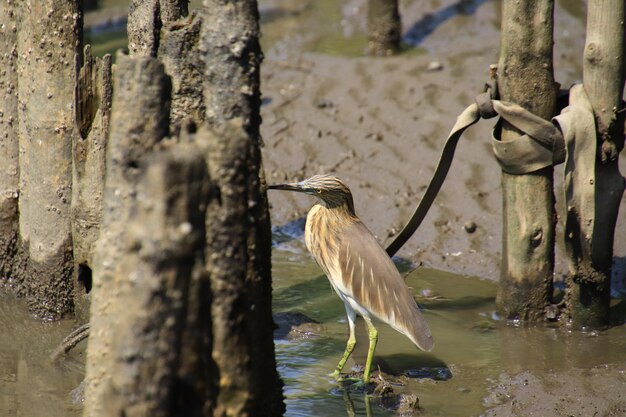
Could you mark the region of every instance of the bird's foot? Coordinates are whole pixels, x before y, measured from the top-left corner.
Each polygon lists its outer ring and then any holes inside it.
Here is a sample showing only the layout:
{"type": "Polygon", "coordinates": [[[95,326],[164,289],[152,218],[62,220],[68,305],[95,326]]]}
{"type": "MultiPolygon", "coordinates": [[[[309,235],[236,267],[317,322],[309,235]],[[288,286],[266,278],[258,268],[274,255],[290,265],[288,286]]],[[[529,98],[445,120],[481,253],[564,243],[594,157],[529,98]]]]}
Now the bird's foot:
{"type": "Polygon", "coordinates": [[[372,392],[375,386],[376,385],[370,382],[366,382],[361,378],[354,378],[348,377],[339,381],[342,385],[344,389],[346,389],[354,393],[364,393],[368,394],[372,392]]]}
{"type": "Polygon", "coordinates": [[[340,377],[335,378],[338,382],[344,385],[349,385],[361,382],[363,382],[362,378],[347,376],[338,376],[340,377]]]}
{"type": "Polygon", "coordinates": [[[329,375],[334,378],[343,388],[347,389],[352,392],[365,393],[370,392],[374,384],[371,382],[365,382],[362,377],[357,376],[352,373],[347,375],[343,375],[339,372],[335,371],[329,375]]]}
{"type": "Polygon", "coordinates": [[[353,376],[354,373],[346,375],[342,375],[340,371],[336,370],[331,373],[328,375],[337,381],[343,384],[348,384],[355,383],[359,381],[362,381],[362,378],[360,378],[353,376]]]}

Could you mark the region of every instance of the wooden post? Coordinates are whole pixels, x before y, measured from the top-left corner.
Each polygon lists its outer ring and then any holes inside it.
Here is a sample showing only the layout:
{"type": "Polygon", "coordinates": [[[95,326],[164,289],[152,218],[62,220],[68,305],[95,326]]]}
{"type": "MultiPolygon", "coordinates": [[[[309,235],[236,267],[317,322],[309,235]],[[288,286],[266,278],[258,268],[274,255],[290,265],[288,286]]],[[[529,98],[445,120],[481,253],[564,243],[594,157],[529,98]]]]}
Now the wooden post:
{"type": "Polygon", "coordinates": [[[258,11],[256,0],[204,0],[202,13],[203,21],[200,48],[206,58],[204,94],[207,124],[214,129],[227,129],[225,134],[219,134],[233,143],[213,144],[215,154],[209,153],[209,166],[212,180],[216,182],[222,200],[222,204],[215,204],[207,210],[207,263],[214,299],[212,314],[214,325],[214,357],[222,375],[217,402],[216,415],[262,416],[283,414],[282,385],[276,369],[272,331],[273,323],[271,312],[271,235],[266,194],[260,185],[264,182],[260,148],[260,64],[262,57],[259,41],[258,11]],[[218,233],[226,227],[234,227],[235,240],[225,243],[218,233]],[[229,333],[229,323],[241,324],[246,337],[229,333]],[[236,127],[221,127],[234,119],[236,127]],[[237,148],[239,153],[235,156],[225,153],[237,148]],[[227,209],[238,205],[245,206],[231,212],[227,209]],[[243,292],[238,295],[231,293],[236,289],[243,292]],[[231,267],[232,271],[226,274],[226,269],[231,267]],[[232,350],[239,342],[243,344],[232,350]]]}
{"type": "MultiPolygon", "coordinates": [[[[527,175],[511,175],[502,171],[503,214],[503,246],[500,284],[496,300],[498,313],[505,319],[519,319],[523,321],[539,321],[543,319],[545,308],[551,299],[554,264],[554,225],[555,221],[552,166],[527,175]]],[[[553,0],[538,0],[523,2],[512,0],[503,0],[500,61],[498,67],[498,83],[501,99],[515,103],[546,119],[550,119],[555,113],[556,91],[553,75],[552,53],[553,41],[553,0]]],[[[504,121],[502,131],[502,140],[514,140],[521,133],[504,121]]]]}
{"type": "Polygon", "coordinates": [[[159,48],[161,28],[165,25],[188,15],[188,0],[132,0],[130,7],[127,29],[129,44],[129,51],[130,55],[146,55],[156,57],[159,48]]]}
{"type": "Polygon", "coordinates": [[[192,123],[196,126],[202,125],[206,117],[202,84],[204,83],[204,59],[199,48],[199,43],[203,17],[193,12],[188,18],[165,25],[161,31],[161,38],[158,55],[172,81],[171,124],[171,130],[174,134],[179,132],[183,124],[192,123]]]}
{"type": "Polygon", "coordinates": [[[77,124],[80,135],[74,136],[73,151],[72,227],[75,282],[83,285],[76,285],[74,299],[78,315],[86,317],[88,312],[88,302],[85,296],[92,287],[93,246],[98,237],[101,225],[106,163],[106,154],[112,97],[111,55],[106,55],[102,59],[91,56],[91,48],[88,44],[84,49],[83,65],[80,71],[76,90],[77,124]]]}
{"type": "Polygon", "coordinates": [[[622,111],[622,98],[624,83],[624,2],[620,0],[590,0],[588,4],[587,31],[583,65],[583,86],[595,113],[598,144],[598,158],[595,163],[595,213],[581,213],[581,221],[593,219],[593,236],[583,236],[573,232],[568,245],[582,248],[577,254],[570,252],[570,275],[568,279],[567,304],[571,325],[575,328],[601,328],[608,325],[609,313],[611,267],[613,256],[613,242],[619,207],[624,188],[624,181],[618,169],[618,156],[624,145],[624,115],[622,111]]]}
{"type": "Polygon", "coordinates": [[[18,105],[17,86],[18,82],[17,71],[18,52],[16,47],[17,41],[17,13],[19,9],[13,0],[0,0],[0,168],[0,283],[10,278],[12,273],[14,258],[17,248],[18,224],[19,167],[18,162],[18,105]]]}
{"type": "Polygon", "coordinates": [[[148,57],[130,57],[118,52],[113,94],[113,103],[107,157],[105,196],[101,231],[94,255],[94,279],[91,297],[90,321],[91,327],[87,352],[85,416],[94,417],[107,415],[111,398],[113,386],[111,370],[119,358],[117,354],[123,350],[123,346],[116,346],[114,342],[123,343],[116,322],[132,304],[132,280],[137,277],[130,274],[134,266],[125,260],[128,251],[134,251],[136,261],[138,248],[134,248],[128,240],[128,229],[132,223],[138,221],[133,211],[137,208],[137,185],[141,172],[139,168],[142,159],[168,134],[170,85],[162,65],[156,59],[148,57]]]}
{"type": "Polygon", "coordinates": [[[390,55],[396,52],[400,49],[400,43],[402,32],[401,18],[399,13],[398,0],[368,0],[368,13],[367,17],[368,25],[368,53],[371,55],[385,56],[390,55]]]}
{"type": "Polygon", "coordinates": [[[21,250],[27,260],[27,267],[22,270],[25,294],[31,310],[38,316],[55,319],[72,310],[73,304],[71,217],[72,179],[72,140],[78,133],[75,129],[75,88],[77,75],[78,53],[81,43],[80,11],[78,1],[41,0],[43,1],[21,3],[23,17],[18,32],[18,68],[20,172],[19,227],[21,250]]]}
{"type": "MultiPolygon", "coordinates": [[[[183,336],[186,331],[204,334],[206,327],[190,329],[187,320],[187,301],[194,272],[204,264],[204,211],[206,207],[202,191],[207,182],[205,162],[201,152],[188,146],[185,150],[174,148],[143,158],[134,177],[136,197],[122,200],[123,211],[128,214],[127,221],[107,229],[109,236],[120,240],[115,249],[124,251],[123,256],[111,252],[120,263],[107,264],[107,260],[98,264],[96,279],[106,278],[116,297],[108,302],[118,303],[117,314],[107,316],[110,332],[111,352],[106,363],[108,376],[97,399],[97,412],[88,416],[166,417],[182,415],[204,415],[202,409],[208,399],[204,396],[193,401],[179,401],[179,396],[189,400],[194,398],[186,391],[198,381],[179,378],[183,336]]],[[[210,339],[203,351],[192,352],[196,356],[210,356],[210,339]]],[[[90,360],[102,362],[103,358],[90,356],[90,360]]],[[[91,334],[103,329],[92,328],[91,334]]]]}

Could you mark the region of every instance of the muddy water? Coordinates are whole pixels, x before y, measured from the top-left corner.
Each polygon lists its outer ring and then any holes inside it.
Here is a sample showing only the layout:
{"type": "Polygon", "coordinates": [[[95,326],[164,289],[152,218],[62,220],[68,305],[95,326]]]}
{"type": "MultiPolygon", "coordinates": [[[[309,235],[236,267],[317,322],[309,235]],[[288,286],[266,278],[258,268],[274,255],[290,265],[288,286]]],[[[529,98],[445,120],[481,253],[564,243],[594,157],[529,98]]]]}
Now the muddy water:
{"type": "MultiPolygon", "coordinates": [[[[579,368],[587,369],[596,365],[626,362],[626,325],[617,325],[604,332],[589,334],[571,333],[555,328],[519,328],[513,323],[502,323],[493,317],[495,285],[490,282],[425,268],[410,271],[408,263],[398,262],[399,268],[407,274],[407,283],[412,287],[430,325],[436,342],[434,351],[427,353],[420,352],[403,336],[383,324],[378,324],[379,338],[374,367],[393,377],[400,377],[404,386],[395,386],[396,392],[416,393],[426,416],[464,416],[481,414],[489,403],[485,399],[502,372],[511,375],[527,370],[540,379],[549,372],[579,368]]],[[[273,254],[274,312],[299,312],[321,323],[314,328],[317,334],[292,339],[275,339],[278,367],[284,381],[288,416],[390,416],[395,414],[360,394],[346,392],[329,377],[344,349],[347,336],[347,325],[343,306],[306,251],[297,231],[302,227],[302,221],[291,225],[296,233],[276,234],[273,254]]],[[[82,410],[71,402],[71,391],[78,386],[84,375],[84,342],[59,364],[51,364],[49,354],[76,325],[72,320],[45,324],[30,317],[22,303],[10,296],[1,295],[0,303],[0,416],[58,417],[79,416],[82,410]]],[[[367,336],[361,321],[357,329],[357,347],[346,369],[365,362],[367,336]]],[[[623,324],[624,316],[615,316],[616,321],[623,324]]]]}
{"type": "MultiPolygon", "coordinates": [[[[626,326],[616,326],[605,332],[588,334],[572,333],[556,328],[520,328],[514,323],[503,323],[494,316],[495,285],[490,282],[425,268],[419,268],[407,274],[407,282],[413,289],[433,332],[436,348],[430,353],[419,352],[407,339],[384,324],[379,324],[379,338],[375,361],[383,372],[396,377],[407,376],[405,387],[397,387],[399,391],[417,394],[421,406],[428,416],[464,416],[481,414],[489,403],[485,400],[490,388],[503,372],[512,375],[527,370],[541,379],[542,374],[575,368],[589,368],[599,364],[622,363],[626,360],[626,326]]],[[[394,414],[378,405],[370,405],[370,415],[363,395],[350,394],[351,402],[346,402],[345,391],[326,375],[333,370],[343,351],[347,337],[347,325],[342,304],[309,256],[299,239],[279,243],[274,250],[274,311],[298,311],[323,324],[320,336],[302,339],[277,341],[276,350],[280,373],[285,380],[288,416],[339,415],[383,416],[394,414]]],[[[367,346],[367,336],[362,322],[358,327],[356,351],[346,367],[364,363],[367,346]]],[[[406,269],[407,265],[400,264],[400,269],[406,269]]]]}
{"type": "Polygon", "coordinates": [[[76,326],[73,320],[48,323],[32,318],[22,302],[9,295],[2,293],[0,297],[0,416],[49,417],[69,417],[81,415],[81,408],[72,404],[69,393],[79,385],[83,378],[84,370],[84,341],[66,359],[57,364],[51,363],[49,356],[64,337],[76,326]]]}

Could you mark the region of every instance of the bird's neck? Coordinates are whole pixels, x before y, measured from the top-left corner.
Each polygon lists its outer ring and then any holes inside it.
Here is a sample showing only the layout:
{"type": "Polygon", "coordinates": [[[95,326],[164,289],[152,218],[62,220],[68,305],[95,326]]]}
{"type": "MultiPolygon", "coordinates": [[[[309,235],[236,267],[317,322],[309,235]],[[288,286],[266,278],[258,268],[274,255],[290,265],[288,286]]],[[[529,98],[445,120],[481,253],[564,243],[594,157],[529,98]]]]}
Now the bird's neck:
{"type": "Polygon", "coordinates": [[[328,210],[332,213],[336,215],[343,215],[352,217],[356,217],[353,200],[350,195],[346,197],[341,199],[328,201],[320,200],[316,204],[328,210]]]}
{"type": "Polygon", "coordinates": [[[312,235],[317,234],[323,234],[327,235],[326,237],[331,238],[334,234],[339,233],[344,228],[359,220],[355,214],[353,209],[347,205],[328,206],[320,202],[312,207],[307,216],[307,233],[312,235]]]}
{"type": "Polygon", "coordinates": [[[320,213],[322,213],[330,218],[357,219],[352,201],[353,200],[346,200],[340,203],[332,203],[320,201],[313,208],[319,207],[320,213]]]}
{"type": "Polygon", "coordinates": [[[340,244],[341,237],[345,229],[359,220],[349,206],[337,206],[329,207],[320,202],[312,207],[307,216],[305,231],[305,242],[307,247],[318,263],[324,270],[327,275],[333,270],[333,266],[324,254],[332,253],[336,253],[340,244]]]}

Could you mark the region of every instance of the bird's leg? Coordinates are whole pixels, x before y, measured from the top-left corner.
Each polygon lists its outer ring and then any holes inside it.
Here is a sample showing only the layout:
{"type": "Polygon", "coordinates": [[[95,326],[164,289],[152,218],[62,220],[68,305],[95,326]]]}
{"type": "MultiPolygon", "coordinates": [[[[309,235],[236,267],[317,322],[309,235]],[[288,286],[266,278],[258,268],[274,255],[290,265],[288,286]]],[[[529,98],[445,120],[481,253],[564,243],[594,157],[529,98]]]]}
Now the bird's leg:
{"type": "Polygon", "coordinates": [[[348,319],[349,327],[349,336],[343,356],[331,376],[337,379],[340,375],[343,368],[346,362],[353,351],[356,343],[355,330],[356,313],[346,304],[346,311],[348,319]]]}
{"type": "Polygon", "coordinates": [[[343,356],[331,376],[338,378],[347,360],[351,354],[354,349],[356,342],[354,336],[351,331],[350,339],[349,337],[346,347],[343,356]]]}
{"type": "Polygon", "coordinates": [[[364,317],[365,322],[368,328],[369,344],[368,352],[365,366],[363,378],[363,382],[367,384],[369,380],[371,368],[373,358],[376,347],[378,337],[378,333],[372,322],[370,318],[364,317]]]}

